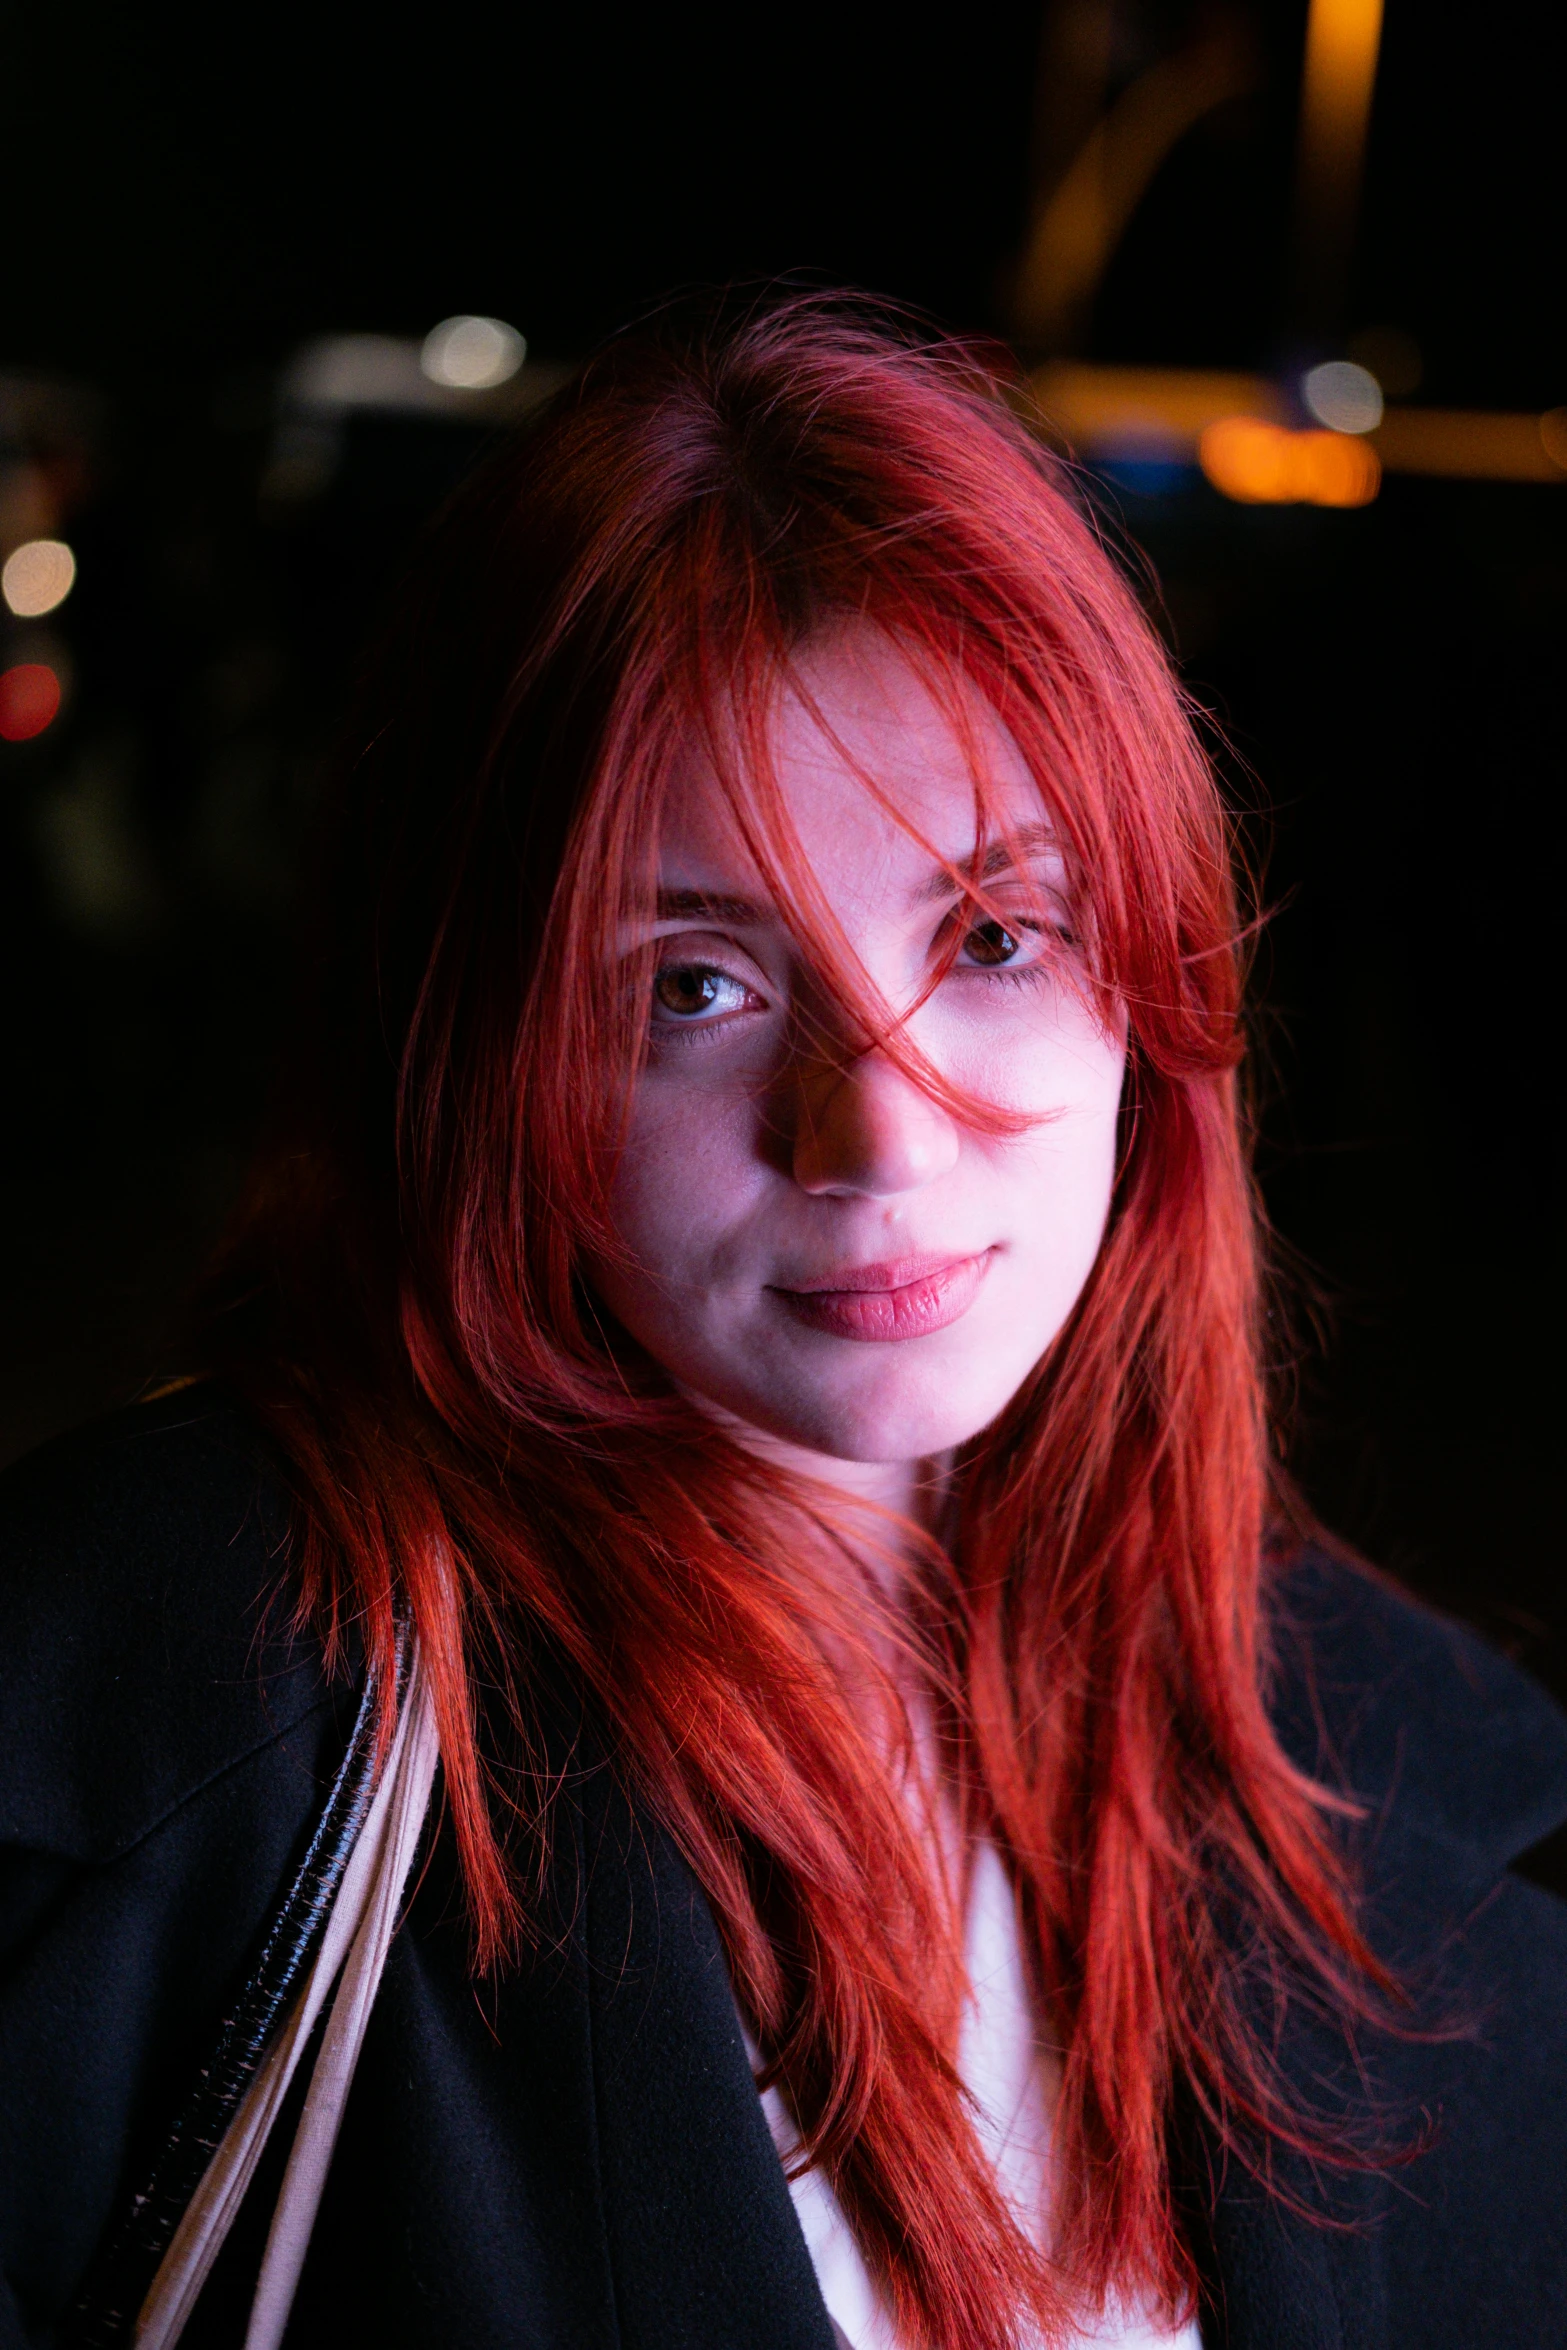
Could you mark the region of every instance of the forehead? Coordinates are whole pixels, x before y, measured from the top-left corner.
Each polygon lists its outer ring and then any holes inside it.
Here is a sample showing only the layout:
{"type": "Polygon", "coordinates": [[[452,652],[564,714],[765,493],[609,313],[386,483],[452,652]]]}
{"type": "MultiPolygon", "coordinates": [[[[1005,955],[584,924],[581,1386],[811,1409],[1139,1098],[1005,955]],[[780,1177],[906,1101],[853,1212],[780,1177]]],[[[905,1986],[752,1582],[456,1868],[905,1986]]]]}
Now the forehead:
{"type": "MultiPolygon", "coordinates": [[[[1041,794],[1014,740],[978,693],[967,692],[957,713],[946,706],[905,653],[879,632],[862,625],[808,648],[779,692],[767,728],[768,766],[790,828],[817,877],[876,888],[928,870],[933,855],[960,865],[974,852],[983,803],[986,832],[1034,829],[1042,816],[1041,794]]],[[[660,836],[660,867],[666,881],[709,878],[716,862],[729,874],[755,873],[725,787],[708,758],[692,749],[670,777],[660,836]]]]}

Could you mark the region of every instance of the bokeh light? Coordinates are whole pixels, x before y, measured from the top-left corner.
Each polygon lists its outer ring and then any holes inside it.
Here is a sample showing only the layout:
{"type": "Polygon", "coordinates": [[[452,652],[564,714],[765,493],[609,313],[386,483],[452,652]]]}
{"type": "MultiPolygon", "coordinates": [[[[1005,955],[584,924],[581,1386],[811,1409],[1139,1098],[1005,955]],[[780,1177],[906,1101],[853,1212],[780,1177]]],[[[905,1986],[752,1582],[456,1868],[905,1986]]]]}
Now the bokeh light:
{"type": "Polygon", "coordinates": [[[514,328],[501,321],[483,316],[461,315],[447,319],[433,329],[423,343],[420,362],[424,375],[431,381],[450,388],[474,391],[491,389],[510,380],[522,366],[526,356],[526,341],[514,328]]]}
{"type": "Polygon", "coordinates": [[[59,711],[62,695],[60,680],[53,669],[43,662],[20,663],[0,674],[0,740],[19,743],[44,733],[59,711]]]}
{"type": "Polygon", "coordinates": [[[57,608],[68,595],[76,578],[76,562],[71,548],[60,540],[41,538],[30,540],[15,548],[0,569],[0,595],[13,615],[23,618],[39,618],[57,608]]]}
{"type": "Polygon", "coordinates": [[[1224,495],[1238,502],[1260,504],[1305,503],[1341,508],[1362,507],[1376,497],[1382,470],[1376,452],[1361,438],[1330,431],[1293,431],[1254,417],[1238,416],[1215,421],[1201,434],[1197,451],[1204,476],[1224,495]]]}
{"type": "Polygon", "coordinates": [[[1348,359],[1315,365],[1304,377],[1301,388],[1305,406],[1318,423],[1337,433],[1362,434],[1372,431],[1383,421],[1384,404],[1382,389],[1375,376],[1365,367],[1348,359]]]}

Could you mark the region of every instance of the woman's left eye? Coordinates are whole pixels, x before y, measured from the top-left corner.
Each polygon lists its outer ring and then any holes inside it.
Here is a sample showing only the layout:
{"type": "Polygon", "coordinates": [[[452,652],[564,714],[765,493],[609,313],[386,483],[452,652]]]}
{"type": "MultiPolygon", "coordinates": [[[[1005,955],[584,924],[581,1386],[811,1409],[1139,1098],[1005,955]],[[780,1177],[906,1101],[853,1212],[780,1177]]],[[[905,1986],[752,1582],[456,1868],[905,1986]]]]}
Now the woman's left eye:
{"type": "Polygon", "coordinates": [[[993,918],[987,918],[972,926],[966,933],[959,951],[959,960],[984,969],[999,969],[1015,963],[1037,936],[1032,925],[1020,924],[1014,927],[993,918]]]}

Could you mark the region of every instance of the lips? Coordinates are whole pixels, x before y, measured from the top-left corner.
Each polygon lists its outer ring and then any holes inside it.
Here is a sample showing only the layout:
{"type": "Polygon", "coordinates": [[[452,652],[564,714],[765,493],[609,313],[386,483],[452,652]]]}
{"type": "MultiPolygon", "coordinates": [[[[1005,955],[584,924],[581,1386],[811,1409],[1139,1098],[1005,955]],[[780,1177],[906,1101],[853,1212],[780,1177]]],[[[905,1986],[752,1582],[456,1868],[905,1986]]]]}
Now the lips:
{"type": "Polygon", "coordinates": [[[820,1281],[793,1287],[773,1284],[773,1291],[797,1319],[836,1337],[872,1342],[894,1342],[931,1334],[958,1320],[971,1306],[995,1253],[989,1249],[974,1255],[955,1258],[923,1258],[834,1270],[820,1281]]]}

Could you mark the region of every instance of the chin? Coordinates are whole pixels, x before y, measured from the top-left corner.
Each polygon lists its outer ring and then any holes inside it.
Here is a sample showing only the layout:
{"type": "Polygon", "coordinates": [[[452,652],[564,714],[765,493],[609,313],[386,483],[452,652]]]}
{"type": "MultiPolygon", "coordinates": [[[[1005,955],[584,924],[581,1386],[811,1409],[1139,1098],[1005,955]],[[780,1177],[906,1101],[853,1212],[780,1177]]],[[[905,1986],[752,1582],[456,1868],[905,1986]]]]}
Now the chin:
{"type": "Polygon", "coordinates": [[[957,1406],[950,1385],[944,1394],[844,1393],[806,1397],[779,1396],[775,1391],[760,1408],[754,1406],[746,1413],[789,1442],[837,1459],[873,1464],[889,1464],[924,1459],[947,1452],[975,1436],[1004,1410],[1013,1389],[969,1396],[964,1407],[957,1406]]]}

